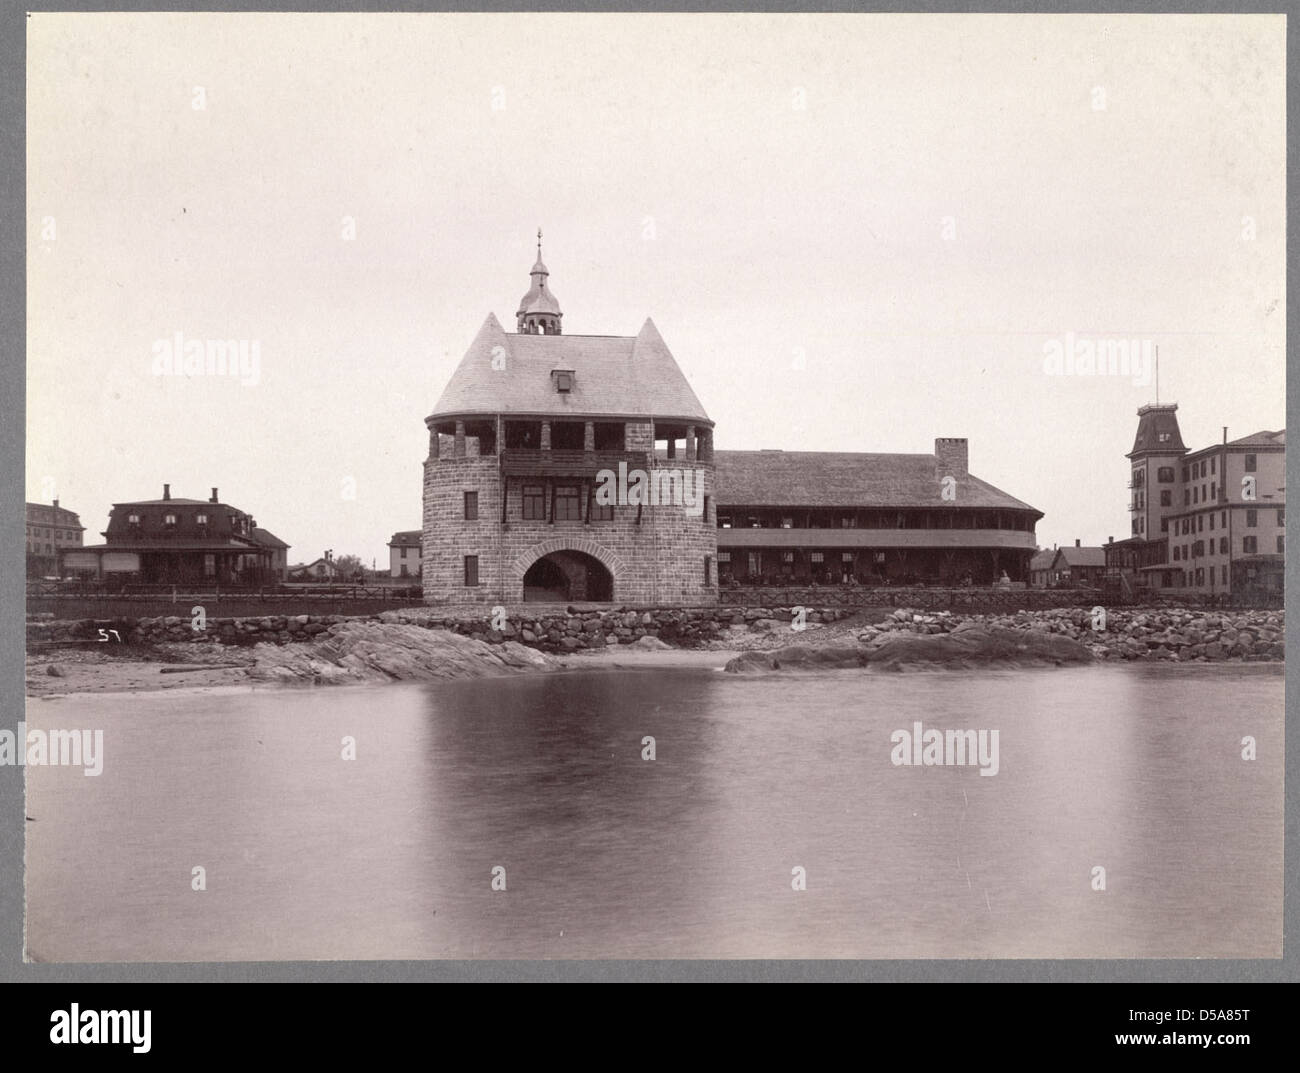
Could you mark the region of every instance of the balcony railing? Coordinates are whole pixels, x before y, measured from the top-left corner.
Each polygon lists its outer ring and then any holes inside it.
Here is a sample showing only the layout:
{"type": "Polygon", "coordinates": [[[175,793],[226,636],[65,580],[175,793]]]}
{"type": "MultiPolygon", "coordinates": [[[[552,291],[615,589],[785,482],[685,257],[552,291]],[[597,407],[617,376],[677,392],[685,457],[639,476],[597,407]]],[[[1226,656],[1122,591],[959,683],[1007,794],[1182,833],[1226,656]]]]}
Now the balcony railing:
{"type": "Polygon", "coordinates": [[[607,450],[540,450],[511,448],[503,450],[500,456],[502,472],[505,476],[554,476],[595,478],[599,471],[606,469],[617,472],[620,463],[625,463],[628,470],[636,468],[650,470],[652,455],[645,451],[607,450]]]}

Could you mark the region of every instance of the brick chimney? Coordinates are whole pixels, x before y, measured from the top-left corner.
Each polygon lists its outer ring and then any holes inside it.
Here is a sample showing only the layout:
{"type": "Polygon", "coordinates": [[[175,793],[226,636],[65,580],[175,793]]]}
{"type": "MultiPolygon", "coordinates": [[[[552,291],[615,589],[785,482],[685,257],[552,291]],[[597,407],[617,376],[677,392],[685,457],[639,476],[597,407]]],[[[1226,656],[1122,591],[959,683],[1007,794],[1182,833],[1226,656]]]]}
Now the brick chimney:
{"type": "Polygon", "coordinates": [[[214,486],[211,491],[210,503],[216,504],[219,502],[218,493],[218,488],[214,486]]]}
{"type": "Polygon", "coordinates": [[[1081,540],[1077,538],[1076,538],[1075,543],[1075,547],[1080,549],[1081,545],[1081,540]]]}
{"type": "Polygon", "coordinates": [[[964,438],[936,438],[934,451],[936,462],[936,478],[941,480],[948,475],[958,479],[968,476],[968,440],[964,438]]]}
{"type": "Polygon", "coordinates": [[[170,484],[165,483],[163,491],[163,500],[170,500],[171,496],[170,491],[170,484]]]}
{"type": "Polygon", "coordinates": [[[52,504],[53,508],[58,509],[59,507],[59,500],[56,498],[52,500],[52,504]]]}

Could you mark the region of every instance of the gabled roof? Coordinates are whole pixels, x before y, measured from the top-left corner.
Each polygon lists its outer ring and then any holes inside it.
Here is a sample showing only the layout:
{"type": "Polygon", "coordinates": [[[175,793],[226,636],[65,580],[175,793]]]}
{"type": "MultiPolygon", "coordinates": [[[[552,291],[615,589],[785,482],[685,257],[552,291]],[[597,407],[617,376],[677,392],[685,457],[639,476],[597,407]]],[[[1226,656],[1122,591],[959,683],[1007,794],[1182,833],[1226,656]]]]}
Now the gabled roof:
{"type": "Polygon", "coordinates": [[[1058,549],[1057,556],[1065,566],[1082,568],[1087,567],[1105,567],[1105,551],[1103,547],[1064,546],[1058,549]]]}
{"type": "Polygon", "coordinates": [[[333,560],[328,560],[323,557],[319,557],[311,562],[291,565],[287,569],[291,572],[312,567],[323,564],[329,567],[333,570],[337,570],[337,562],[333,560]]]}
{"type": "Polygon", "coordinates": [[[1040,571],[1050,569],[1057,555],[1057,549],[1050,549],[1037,552],[1031,559],[1029,569],[1032,571],[1040,571]]]}
{"type": "Polygon", "coordinates": [[[489,314],[433,409],[430,419],[472,415],[512,414],[550,416],[586,416],[679,418],[712,424],[651,320],[647,319],[637,336],[543,335],[506,333],[494,315],[489,314]],[[557,393],[550,373],[557,368],[575,372],[572,391],[557,393]]]}
{"type": "Polygon", "coordinates": [[[941,502],[934,454],[883,454],[840,452],[715,451],[716,503],[729,506],[882,507],[969,507],[1026,510],[1042,516],[1038,510],[971,475],[958,478],[956,502],[941,502]]]}

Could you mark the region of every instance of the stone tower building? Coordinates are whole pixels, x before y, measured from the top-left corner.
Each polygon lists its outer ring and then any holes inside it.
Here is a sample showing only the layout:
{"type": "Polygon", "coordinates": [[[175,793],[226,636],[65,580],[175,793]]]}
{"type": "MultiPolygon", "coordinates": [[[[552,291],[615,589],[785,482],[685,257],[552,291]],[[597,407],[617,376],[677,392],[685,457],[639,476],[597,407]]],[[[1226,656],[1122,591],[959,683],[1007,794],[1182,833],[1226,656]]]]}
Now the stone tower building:
{"type": "Polygon", "coordinates": [[[527,601],[706,605],[717,601],[717,535],[714,496],[713,425],[650,319],[635,336],[564,335],[560,305],[550,289],[539,236],[538,255],[511,334],[489,314],[428,418],[429,453],[424,465],[422,585],[426,602],[509,604],[527,601]]]}

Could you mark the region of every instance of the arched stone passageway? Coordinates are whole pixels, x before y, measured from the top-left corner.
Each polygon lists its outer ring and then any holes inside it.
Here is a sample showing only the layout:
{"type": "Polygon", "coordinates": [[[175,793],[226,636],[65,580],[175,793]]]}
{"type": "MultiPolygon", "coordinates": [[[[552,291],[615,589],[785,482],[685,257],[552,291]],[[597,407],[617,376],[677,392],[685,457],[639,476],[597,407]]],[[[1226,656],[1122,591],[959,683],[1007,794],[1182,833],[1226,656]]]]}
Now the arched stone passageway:
{"type": "Polygon", "coordinates": [[[523,574],[523,598],[525,602],[607,602],[613,599],[614,578],[610,571],[600,560],[589,554],[571,549],[562,549],[540,556],[523,574]]]}

